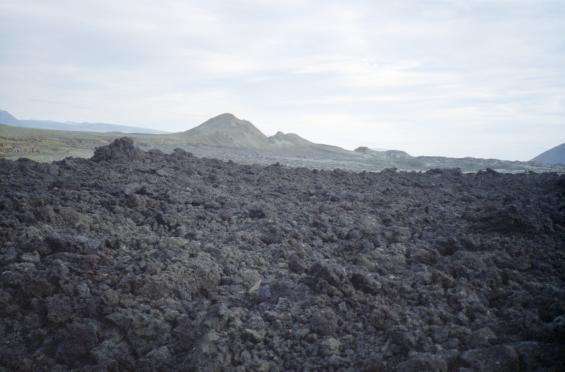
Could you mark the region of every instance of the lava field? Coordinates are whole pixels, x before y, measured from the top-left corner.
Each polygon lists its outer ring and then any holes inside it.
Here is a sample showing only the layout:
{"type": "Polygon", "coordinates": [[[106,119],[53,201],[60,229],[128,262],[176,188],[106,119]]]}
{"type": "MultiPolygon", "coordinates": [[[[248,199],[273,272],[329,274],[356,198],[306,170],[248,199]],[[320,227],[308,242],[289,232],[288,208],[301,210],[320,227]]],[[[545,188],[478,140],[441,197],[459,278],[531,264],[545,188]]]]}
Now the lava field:
{"type": "Polygon", "coordinates": [[[0,161],[0,370],[13,371],[291,371],[565,371],[565,176],[552,173],[503,174],[488,170],[466,175],[457,170],[433,170],[423,173],[388,170],[377,173],[249,165],[196,157],[180,149],[170,154],[136,149],[130,139],[123,138],[97,150],[91,159],[70,158],[47,165],[25,159],[0,161]]]}

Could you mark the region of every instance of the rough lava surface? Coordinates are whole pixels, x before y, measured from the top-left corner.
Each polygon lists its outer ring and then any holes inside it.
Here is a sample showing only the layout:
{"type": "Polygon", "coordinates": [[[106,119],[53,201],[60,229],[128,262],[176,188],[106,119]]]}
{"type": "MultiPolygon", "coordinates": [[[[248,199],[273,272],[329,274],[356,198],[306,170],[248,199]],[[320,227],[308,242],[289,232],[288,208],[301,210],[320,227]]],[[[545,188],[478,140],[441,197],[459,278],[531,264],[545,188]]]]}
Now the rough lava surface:
{"type": "Polygon", "coordinates": [[[195,157],[181,149],[167,155],[157,151],[142,152],[127,137],[97,150],[92,159],[69,159],[49,164],[24,160],[0,162],[0,370],[59,371],[168,371],[172,370],[223,371],[341,370],[348,371],[565,371],[565,177],[554,174],[499,174],[491,170],[467,175],[455,170],[434,170],[423,173],[395,172],[361,173],[239,164],[195,157]]]}

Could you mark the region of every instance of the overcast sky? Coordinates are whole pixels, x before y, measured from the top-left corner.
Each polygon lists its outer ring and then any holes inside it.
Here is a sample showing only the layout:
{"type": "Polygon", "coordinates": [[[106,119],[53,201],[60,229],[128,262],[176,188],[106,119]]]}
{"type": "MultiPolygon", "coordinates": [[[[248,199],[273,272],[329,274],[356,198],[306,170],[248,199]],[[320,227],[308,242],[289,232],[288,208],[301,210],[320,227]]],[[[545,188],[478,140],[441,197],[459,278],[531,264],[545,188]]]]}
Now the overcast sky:
{"type": "Polygon", "coordinates": [[[488,0],[340,1],[324,0],[168,1],[140,0],[0,0],[0,107],[21,118],[120,123],[172,131],[187,130],[210,117],[227,111],[249,120],[265,133],[294,132],[313,141],[338,145],[351,149],[360,146],[404,150],[414,155],[471,156],[526,160],[549,148],[565,141],[565,0],[488,0]]]}

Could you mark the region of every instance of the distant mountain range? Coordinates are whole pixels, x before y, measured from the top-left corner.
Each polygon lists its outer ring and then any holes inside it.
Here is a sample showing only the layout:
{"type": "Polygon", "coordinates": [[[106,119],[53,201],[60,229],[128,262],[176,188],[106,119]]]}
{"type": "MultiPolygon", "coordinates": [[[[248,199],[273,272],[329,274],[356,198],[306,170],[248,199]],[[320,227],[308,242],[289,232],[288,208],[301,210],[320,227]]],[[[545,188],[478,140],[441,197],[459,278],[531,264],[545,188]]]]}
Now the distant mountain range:
{"type": "Polygon", "coordinates": [[[6,111],[0,110],[0,124],[4,124],[17,127],[27,128],[44,129],[68,131],[93,132],[106,132],[129,133],[160,134],[167,133],[165,132],[152,129],[137,127],[133,127],[114,124],[100,123],[91,123],[85,122],[81,123],[71,122],[60,122],[44,120],[22,120],[18,119],[6,111]]]}
{"type": "MultiPolygon", "coordinates": [[[[365,147],[360,147],[353,151],[334,146],[314,143],[295,134],[278,132],[272,136],[266,136],[249,121],[240,119],[229,113],[221,114],[206,121],[200,125],[184,132],[159,134],[130,133],[143,128],[116,126],[111,125],[112,132],[85,132],[86,124],[76,124],[84,131],[51,130],[24,128],[21,124],[47,123],[43,121],[20,121],[5,112],[0,112],[0,122],[6,121],[19,124],[15,126],[0,125],[0,157],[14,158],[26,157],[40,161],[49,161],[61,159],[68,156],[87,157],[91,156],[95,147],[102,146],[123,135],[117,131],[132,131],[127,135],[134,140],[137,146],[145,150],[158,149],[167,152],[180,148],[199,156],[216,158],[250,164],[256,163],[265,164],[279,163],[284,165],[325,169],[339,168],[360,171],[377,171],[387,168],[395,168],[403,170],[423,171],[435,168],[459,168],[465,172],[474,172],[488,168],[504,172],[545,171],[565,171],[565,167],[536,160],[536,162],[504,161],[495,159],[457,158],[426,156],[412,156],[404,151],[394,150],[376,150],[365,147]]],[[[97,129],[102,130],[104,126],[98,126],[97,129]]]]}
{"type": "Polygon", "coordinates": [[[564,143],[548,150],[537,156],[530,161],[536,163],[547,165],[557,164],[561,165],[565,165],[565,143],[564,143]]]}

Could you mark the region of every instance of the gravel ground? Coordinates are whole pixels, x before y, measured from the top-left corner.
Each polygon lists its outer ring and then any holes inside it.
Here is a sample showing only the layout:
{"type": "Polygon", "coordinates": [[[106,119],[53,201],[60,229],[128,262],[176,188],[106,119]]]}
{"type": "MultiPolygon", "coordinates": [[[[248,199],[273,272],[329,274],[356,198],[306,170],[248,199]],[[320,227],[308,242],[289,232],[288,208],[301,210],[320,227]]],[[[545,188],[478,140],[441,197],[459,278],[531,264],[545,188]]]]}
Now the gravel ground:
{"type": "Polygon", "coordinates": [[[121,139],[97,150],[92,159],[68,159],[50,164],[0,159],[0,370],[61,371],[72,369],[83,371],[168,371],[172,370],[223,371],[343,370],[348,371],[565,371],[565,177],[554,174],[500,174],[489,170],[467,175],[455,170],[432,170],[425,173],[395,172],[361,173],[239,164],[195,157],[179,149],[171,154],[135,149],[130,139],[121,139]]]}

